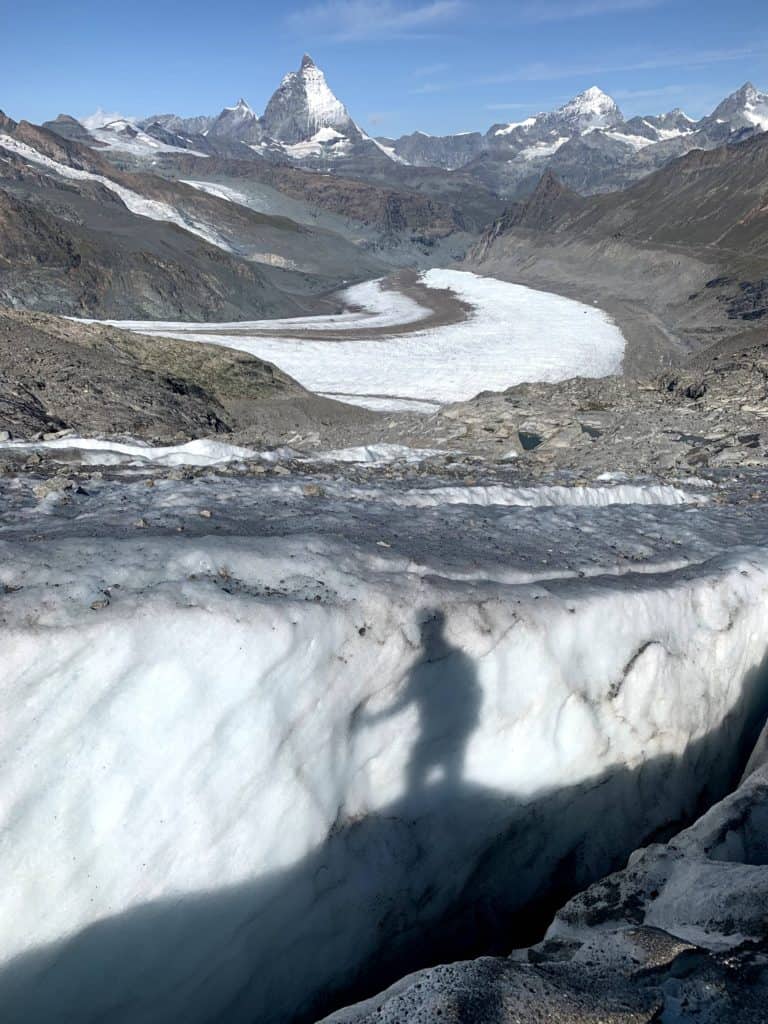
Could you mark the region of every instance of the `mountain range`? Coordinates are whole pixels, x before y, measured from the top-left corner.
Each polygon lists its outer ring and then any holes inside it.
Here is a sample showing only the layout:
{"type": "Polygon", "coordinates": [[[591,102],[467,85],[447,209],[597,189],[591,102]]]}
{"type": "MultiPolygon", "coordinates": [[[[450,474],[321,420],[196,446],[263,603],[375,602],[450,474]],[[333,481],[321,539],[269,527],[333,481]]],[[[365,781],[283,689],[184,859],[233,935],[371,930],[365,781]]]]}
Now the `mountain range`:
{"type": "MultiPolygon", "coordinates": [[[[310,56],[304,55],[299,69],[286,75],[260,115],[243,99],[214,116],[181,117],[170,112],[136,120],[98,112],[80,122],[65,114],[45,126],[64,137],[113,152],[116,159],[155,162],[179,153],[251,160],[257,157],[405,187],[435,188],[435,171],[484,188],[503,199],[516,199],[531,192],[544,171],[551,168],[566,185],[582,192],[604,192],[623,187],[694,149],[709,149],[768,130],[768,96],[749,82],[723,100],[710,115],[694,121],[681,110],[626,118],[613,98],[594,85],[555,110],[539,113],[518,122],[493,124],[488,130],[436,137],[419,131],[397,138],[372,138],[359,127],[310,56]]],[[[444,193],[445,181],[436,186],[444,193]]]]}
{"type": "Polygon", "coordinates": [[[436,138],[418,133],[396,140],[371,138],[359,128],[311,58],[305,55],[298,70],[286,76],[260,116],[243,99],[214,117],[183,118],[171,113],[140,120],[101,112],[79,121],[66,114],[39,127],[0,115],[0,299],[6,305],[93,316],[227,319],[309,311],[339,286],[399,267],[445,266],[465,257],[489,261],[544,287],[556,287],[559,279],[584,282],[589,267],[611,280],[621,246],[622,288],[627,293],[643,247],[655,246],[647,274],[673,295],[685,305],[672,316],[676,323],[697,309],[677,294],[690,281],[690,293],[740,263],[738,238],[747,238],[753,262],[737,271],[748,289],[704,290],[711,321],[730,309],[749,315],[763,308],[762,211],[758,185],[763,165],[753,156],[768,138],[768,96],[748,84],[721,102],[710,115],[695,122],[679,111],[626,119],[613,99],[594,86],[556,110],[473,134],[436,138]],[[657,248],[685,248],[675,263],[657,248]],[[734,239],[728,259],[723,258],[725,237],[734,239]],[[713,171],[728,160],[720,179],[713,171]]]}

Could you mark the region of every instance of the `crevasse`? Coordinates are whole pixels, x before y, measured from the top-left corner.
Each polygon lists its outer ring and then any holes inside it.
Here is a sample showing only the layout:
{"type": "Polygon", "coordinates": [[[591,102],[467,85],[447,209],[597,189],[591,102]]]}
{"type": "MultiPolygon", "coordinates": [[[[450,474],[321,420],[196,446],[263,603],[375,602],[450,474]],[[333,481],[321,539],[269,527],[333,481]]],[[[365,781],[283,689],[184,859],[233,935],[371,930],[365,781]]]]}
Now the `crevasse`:
{"type": "Polygon", "coordinates": [[[415,576],[397,556],[318,539],[209,539],[184,542],[163,539],[54,542],[46,565],[21,545],[3,545],[2,761],[15,769],[0,776],[0,865],[6,884],[0,995],[6,1021],[196,1022],[309,1019],[351,994],[365,993],[431,957],[475,952],[491,941],[512,945],[521,910],[558,897],[553,879],[575,888],[610,869],[644,838],[691,815],[727,789],[742,763],[745,737],[764,711],[768,559],[757,550],[668,574],[510,585],[415,576]]]}

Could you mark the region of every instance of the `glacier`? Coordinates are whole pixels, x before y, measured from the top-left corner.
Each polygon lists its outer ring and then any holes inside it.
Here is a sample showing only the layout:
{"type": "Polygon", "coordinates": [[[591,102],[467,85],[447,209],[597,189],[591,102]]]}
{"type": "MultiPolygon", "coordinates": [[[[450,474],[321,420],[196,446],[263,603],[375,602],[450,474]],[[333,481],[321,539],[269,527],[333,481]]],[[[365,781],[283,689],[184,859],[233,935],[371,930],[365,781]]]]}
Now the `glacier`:
{"type": "Polygon", "coordinates": [[[239,349],[274,363],[309,389],[331,397],[382,410],[409,407],[422,410],[444,403],[469,399],[482,390],[499,390],[529,380],[558,381],[575,376],[600,377],[619,372],[626,344],[620,330],[602,310],[563,297],[463,271],[431,269],[421,276],[427,288],[451,290],[469,309],[465,320],[433,327],[418,327],[430,312],[412,299],[377,281],[350,287],[339,296],[348,310],[337,315],[223,324],[196,324],[153,321],[109,321],[114,325],[148,334],[177,337],[239,349]]]}
{"type": "Polygon", "coordinates": [[[158,475],[156,463],[106,469],[88,480],[89,494],[55,493],[38,503],[22,478],[1,476],[0,615],[3,632],[0,865],[4,875],[0,1004],[8,1022],[280,1021],[310,1019],[359,993],[369,994],[415,963],[425,943],[436,960],[462,949],[476,936],[495,941],[537,923],[530,908],[552,898],[555,880],[577,888],[613,868],[639,841],[691,815],[739,778],[744,740],[764,712],[768,560],[763,509],[747,498],[755,483],[700,487],[694,482],[610,481],[592,486],[513,486],[511,476],[473,505],[470,488],[442,491],[433,480],[343,479],[356,468],[410,452],[340,451],[279,478],[255,479],[222,464],[188,480],[158,475]]]}

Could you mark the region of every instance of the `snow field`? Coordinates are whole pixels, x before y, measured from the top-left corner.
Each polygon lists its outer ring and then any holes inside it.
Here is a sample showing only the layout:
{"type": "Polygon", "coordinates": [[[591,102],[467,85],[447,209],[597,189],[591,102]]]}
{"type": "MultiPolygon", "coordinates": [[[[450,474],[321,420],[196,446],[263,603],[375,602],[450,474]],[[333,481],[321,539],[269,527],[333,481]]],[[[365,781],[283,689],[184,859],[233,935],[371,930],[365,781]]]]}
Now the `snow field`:
{"type": "Polygon", "coordinates": [[[373,400],[379,408],[400,408],[400,401],[443,403],[466,400],[483,390],[499,390],[524,381],[556,381],[575,376],[599,377],[619,372],[625,343],[618,328],[603,311],[562,297],[462,271],[430,270],[422,276],[427,287],[450,289],[473,309],[466,321],[429,329],[417,329],[426,311],[405,296],[382,287],[381,282],[367,282],[342,292],[345,303],[363,308],[331,317],[313,317],[215,325],[125,321],[112,324],[141,332],[217,344],[245,351],[274,363],[311,390],[363,405],[373,400]],[[379,329],[413,323],[414,331],[373,339],[344,339],[345,330],[379,329]],[[332,332],[333,341],[306,337],[306,333],[332,332]]]}
{"type": "Polygon", "coordinates": [[[680,758],[737,708],[744,679],[766,654],[768,559],[758,550],[668,575],[510,586],[414,577],[401,557],[303,535],[298,538],[94,540],[2,544],[0,609],[3,625],[0,756],[11,769],[0,776],[0,865],[6,882],[0,944],[5,960],[36,950],[37,956],[0,973],[0,995],[7,1021],[61,1019],[136,1021],[284,1020],[388,948],[407,941],[409,929],[439,921],[513,817],[520,827],[503,870],[487,879],[496,898],[508,901],[546,884],[567,850],[579,841],[583,862],[598,867],[613,848],[681,813],[720,769],[716,759],[672,768],[647,793],[641,782],[658,758],[680,758]],[[599,835],[578,801],[600,799],[595,780],[641,769],[635,796],[615,803],[607,786],[599,835]],[[574,793],[554,826],[535,809],[560,791],[574,793]],[[72,937],[100,920],[92,944],[72,937]]]}

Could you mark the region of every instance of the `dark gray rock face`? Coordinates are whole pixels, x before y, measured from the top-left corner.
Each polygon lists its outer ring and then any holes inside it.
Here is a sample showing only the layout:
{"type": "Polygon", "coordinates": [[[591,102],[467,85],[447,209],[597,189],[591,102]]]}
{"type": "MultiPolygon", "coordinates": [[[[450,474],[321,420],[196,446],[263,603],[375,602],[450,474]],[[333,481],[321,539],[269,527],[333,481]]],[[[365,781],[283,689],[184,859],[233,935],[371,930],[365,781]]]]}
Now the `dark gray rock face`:
{"type": "Polygon", "coordinates": [[[87,145],[94,145],[94,141],[89,132],[85,129],[81,123],[71,116],[64,114],[59,114],[55,120],[46,122],[41,126],[69,141],[73,141],[87,145]]]}
{"type": "Polygon", "coordinates": [[[324,129],[335,132],[351,140],[361,139],[361,134],[344,106],[329,89],[323,73],[309,56],[305,55],[298,71],[287,74],[267,105],[262,120],[264,134],[281,143],[293,144],[310,140],[320,131],[324,129]]]}
{"type": "Polygon", "coordinates": [[[436,167],[448,170],[454,170],[465,166],[479,156],[485,149],[484,136],[479,132],[471,132],[459,135],[447,136],[433,136],[417,131],[394,140],[381,137],[378,141],[408,163],[415,166],[436,167]]]}
{"type": "Polygon", "coordinates": [[[206,136],[211,139],[223,139],[229,141],[237,141],[249,144],[260,142],[263,136],[263,129],[259,118],[242,97],[233,107],[224,109],[213,121],[207,131],[206,136]]]}

